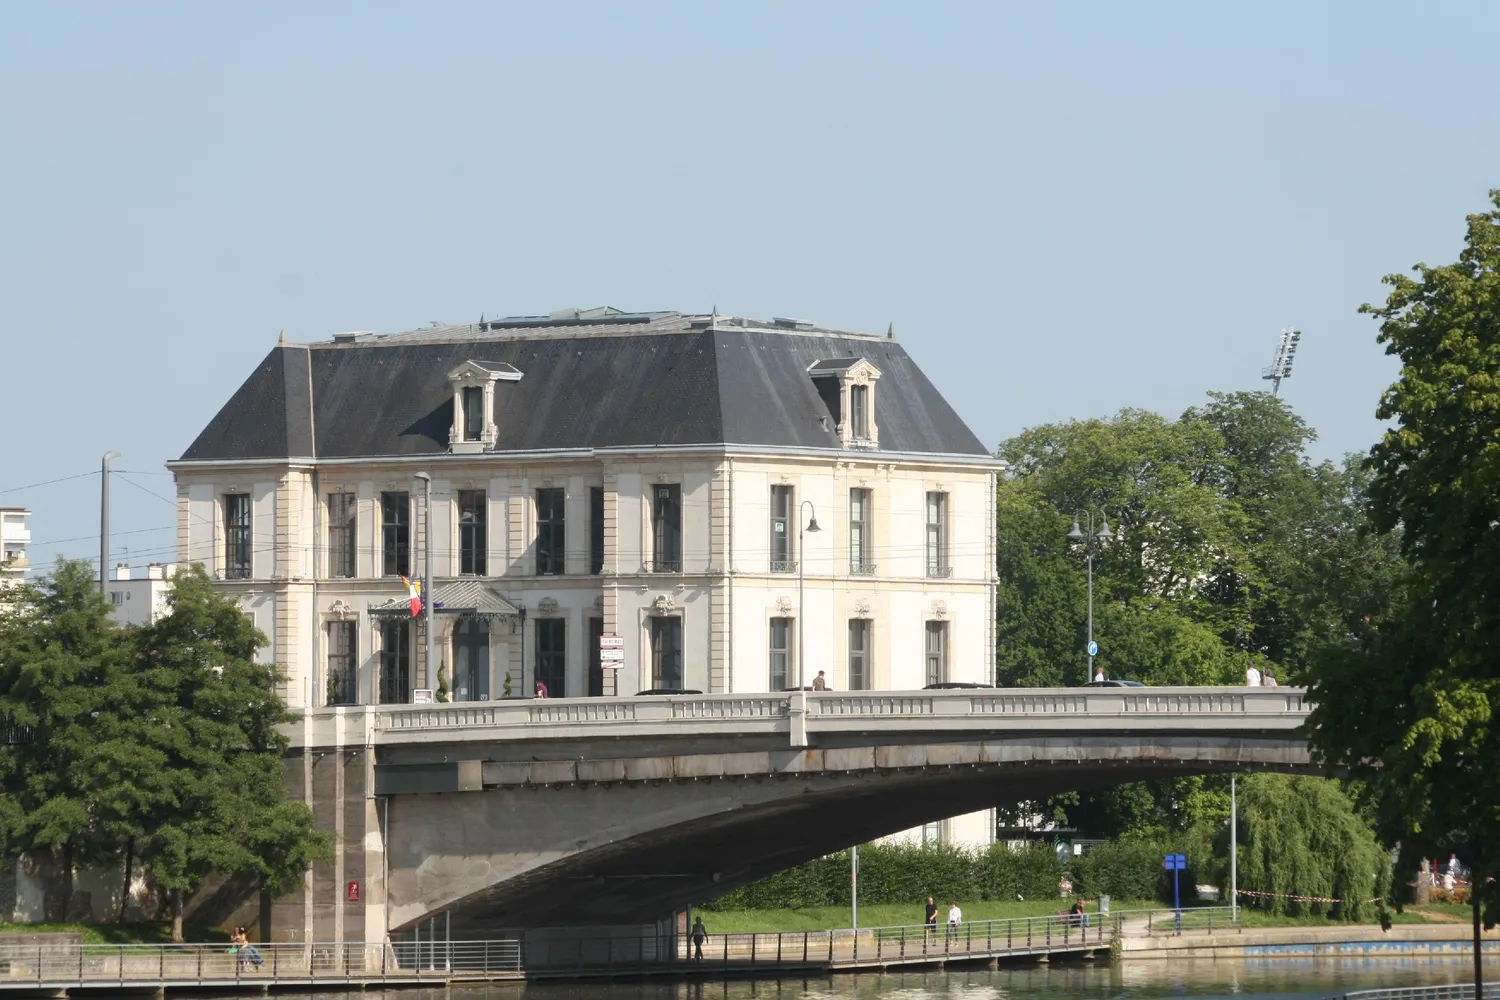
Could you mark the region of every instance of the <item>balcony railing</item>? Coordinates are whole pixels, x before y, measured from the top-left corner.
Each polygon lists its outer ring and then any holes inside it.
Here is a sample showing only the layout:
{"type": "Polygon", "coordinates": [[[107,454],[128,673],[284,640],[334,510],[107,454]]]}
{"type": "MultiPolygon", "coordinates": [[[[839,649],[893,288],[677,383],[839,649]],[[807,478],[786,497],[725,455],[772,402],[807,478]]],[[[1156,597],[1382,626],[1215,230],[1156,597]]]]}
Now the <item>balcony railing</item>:
{"type": "Polygon", "coordinates": [[[770,572],[788,574],[797,572],[798,564],[796,560],[776,560],[772,559],[770,566],[770,572]]]}
{"type": "Polygon", "coordinates": [[[874,576],[877,568],[875,564],[855,561],[851,561],[850,566],[850,576],[874,576]]]}
{"type": "Polygon", "coordinates": [[[682,573],[682,560],[679,558],[653,558],[651,561],[651,571],[658,573],[682,573]]]}
{"type": "Polygon", "coordinates": [[[952,566],[942,566],[933,564],[929,564],[927,568],[927,577],[932,578],[945,579],[952,577],[953,571],[952,566]]]}

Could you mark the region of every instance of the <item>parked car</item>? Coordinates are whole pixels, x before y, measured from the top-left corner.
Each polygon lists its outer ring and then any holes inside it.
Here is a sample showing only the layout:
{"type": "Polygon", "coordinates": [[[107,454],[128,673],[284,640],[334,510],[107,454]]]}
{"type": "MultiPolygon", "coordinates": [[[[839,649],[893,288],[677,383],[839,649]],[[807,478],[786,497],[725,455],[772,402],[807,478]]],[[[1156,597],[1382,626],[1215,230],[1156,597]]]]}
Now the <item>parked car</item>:
{"type": "Polygon", "coordinates": [[[950,681],[925,685],[924,690],[983,689],[993,689],[995,685],[981,682],[950,681]]]}
{"type": "Polygon", "coordinates": [[[661,695],[699,695],[703,693],[701,690],[672,688],[655,688],[638,691],[636,696],[661,695]]]}
{"type": "Polygon", "coordinates": [[[1088,687],[1143,687],[1147,686],[1141,682],[1132,680],[1121,680],[1109,679],[1100,681],[1090,681],[1083,686],[1088,687]]]}

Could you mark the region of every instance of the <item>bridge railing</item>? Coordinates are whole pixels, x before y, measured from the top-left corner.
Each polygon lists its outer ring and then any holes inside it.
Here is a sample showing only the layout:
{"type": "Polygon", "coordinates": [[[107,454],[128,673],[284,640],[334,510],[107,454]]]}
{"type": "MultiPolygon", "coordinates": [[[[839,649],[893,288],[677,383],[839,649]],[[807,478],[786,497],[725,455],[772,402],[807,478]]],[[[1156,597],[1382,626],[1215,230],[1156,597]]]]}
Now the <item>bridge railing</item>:
{"type": "Polygon", "coordinates": [[[501,730],[531,738],[575,738],[594,729],[620,734],[685,732],[772,733],[844,729],[878,719],[941,722],[945,728],[986,730],[1018,724],[1029,727],[1072,727],[1078,719],[1109,719],[1126,728],[1152,724],[1173,728],[1212,719],[1233,726],[1253,728],[1268,721],[1280,728],[1298,725],[1309,709],[1303,688],[1173,688],[976,689],[898,692],[804,692],[553,699],[509,699],[504,701],[426,705],[355,706],[317,709],[306,714],[308,727],[347,740],[362,730],[386,743],[431,736],[440,731],[478,735],[484,730],[501,730]]]}

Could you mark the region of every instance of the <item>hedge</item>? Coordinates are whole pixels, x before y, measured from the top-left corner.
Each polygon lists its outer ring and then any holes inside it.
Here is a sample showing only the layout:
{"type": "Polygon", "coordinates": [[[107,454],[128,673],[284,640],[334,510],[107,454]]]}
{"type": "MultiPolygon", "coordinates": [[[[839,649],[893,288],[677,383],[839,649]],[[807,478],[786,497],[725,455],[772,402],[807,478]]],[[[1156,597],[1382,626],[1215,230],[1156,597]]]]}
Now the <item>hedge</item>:
{"type": "MultiPolygon", "coordinates": [[[[1058,898],[1060,877],[1067,872],[1076,893],[1093,899],[1103,893],[1118,899],[1163,899],[1162,849],[1151,841],[1127,841],[1097,845],[1063,865],[1051,843],[1036,842],[1015,850],[998,843],[982,851],[936,845],[876,844],[859,848],[859,896],[867,904],[908,903],[932,896],[941,900],[1001,900],[1058,898]]],[[[710,910],[773,909],[847,905],[850,900],[849,851],[843,851],[788,869],[733,890],[703,905],[710,910]]]]}

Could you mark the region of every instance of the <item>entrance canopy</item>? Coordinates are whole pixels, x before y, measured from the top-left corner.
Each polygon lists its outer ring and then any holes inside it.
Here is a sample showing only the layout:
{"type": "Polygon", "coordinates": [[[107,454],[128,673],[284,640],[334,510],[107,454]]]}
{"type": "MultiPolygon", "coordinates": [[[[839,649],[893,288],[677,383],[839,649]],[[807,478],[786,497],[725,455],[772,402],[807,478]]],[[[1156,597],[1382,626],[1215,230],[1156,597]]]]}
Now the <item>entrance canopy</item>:
{"type": "MultiPolygon", "coordinates": [[[[438,584],[433,594],[433,613],[438,614],[519,619],[522,613],[518,607],[482,581],[465,579],[438,584]]],[[[401,596],[379,604],[371,604],[367,610],[371,615],[388,616],[410,616],[411,603],[409,597],[401,596]]]]}

